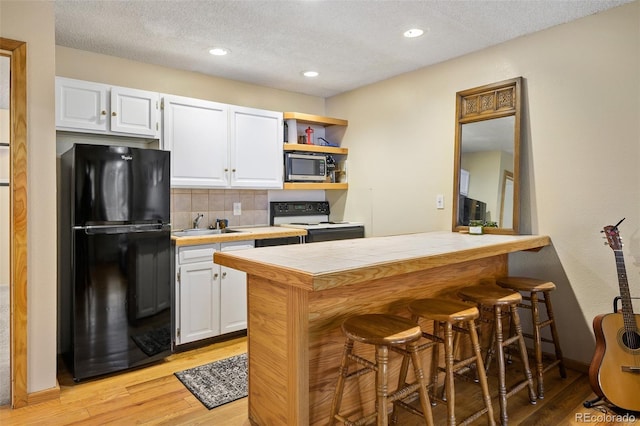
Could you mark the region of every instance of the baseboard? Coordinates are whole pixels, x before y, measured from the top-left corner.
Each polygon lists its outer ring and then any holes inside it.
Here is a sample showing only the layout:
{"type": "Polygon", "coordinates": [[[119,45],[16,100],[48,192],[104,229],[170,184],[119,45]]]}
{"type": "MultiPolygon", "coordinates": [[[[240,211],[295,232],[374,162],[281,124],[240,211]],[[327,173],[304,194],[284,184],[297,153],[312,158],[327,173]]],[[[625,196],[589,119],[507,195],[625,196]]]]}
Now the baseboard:
{"type": "Polygon", "coordinates": [[[27,396],[27,405],[33,405],[57,399],[60,397],[60,387],[58,382],[56,380],[56,386],[52,388],[36,392],[30,393],[27,396]]]}

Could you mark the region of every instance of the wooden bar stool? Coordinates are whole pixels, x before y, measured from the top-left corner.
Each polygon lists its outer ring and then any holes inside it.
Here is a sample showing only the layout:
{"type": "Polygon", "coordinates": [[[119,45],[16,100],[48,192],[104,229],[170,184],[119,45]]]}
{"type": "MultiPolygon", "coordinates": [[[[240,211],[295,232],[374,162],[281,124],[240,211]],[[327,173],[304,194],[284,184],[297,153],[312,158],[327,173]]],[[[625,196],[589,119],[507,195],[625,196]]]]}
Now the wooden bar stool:
{"type": "Polygon", "coordinates": [[[363,425],[375,421],[378,426],[388,425],[389,409],[388,404],[416,391],[419,393],[424,420],[429,426],[433,425],[431,407],[416,343],[422,334],[420,327],[415,323],[407,319],[398,316],[383,314],[368,314],[351,317],[345,320],[342,326],[346,339],[336,388],[332,404],[331,413],[329,424],[334,425],[336,420],[348,425],[363,425]],[[339,413],[346,379],[358,377],[369,372],[376,372],[376,412],[366,415],[356,420],[351,420],[339,413]],[[402,346],[410,355],[414,368],[416,382],[398,389],[392,393],[388,393],[388,370],[389,348],[402,346]],[[375,363],[353,353],[354,341],[375,346],[375,363]],[[349,373],[349,364],[352,360],[363,367],[358,370],[349,373]]]}
{"type": "Polygon", "coordinates": [[[498,396],[500,409],[501,425],[506,426],[508,422],[507,407],[507,398],[524,388],[528,387],[530,403],[536,404],[536,395],[527,356],[526,347],[517,310],[517,306],[522,300],[520,293],[493,285],[476,285],[462,288],[458,294],[463,300],[476,303],[481,311],[485,306],[493,310],[491,342],[484,365],[488,368],[494,348],[497,349],[498,371],[498,396]],[[516,342],[518,345],[523,365],[524,380],[517,383],[507,392],[504,348],[516,342]],[[502,319],[503,309],[510,317],[514,334],[504,340],[502,319]]]}
{"type": "MultiPolygon", "coordinates": [[[[412,319],[417,322],[421,319],[433,321],[433,334],[422,331],[422,336],[433,344],[424,344],[419,347],[419,351],[443,343],[445,356],[445,374],[444,385],[447,408],[447,425],[456,425],[454,374],[475,363],[479,383],[481,387],[484,407],[471,415],[459,424],[468,424],[486,413],[489,425],[495,425],[493,410],[475,322],[479,315],[478,307],[458,301],[440,298],[428,298],[416,300],[410,303],[408,308],[412,315],[412,319]],[[473,355],[465,359],[455,361],[454,356],[454,331],[470,335],[473,355]]],[[[435,398],[438,383],[439,361],[439,348],[435,347],[432,351],[432,361],[431,366],[432,378],[431,382],[432,390],[432,397],[435,398]]],[[[400,372],[399,387],[404,385],[407,374],[409,358],[406,354],[400,372]]],[[[403,400],[398,400],[395,404],[404,408],[408,408],[403,400]]],[[[397,420],[397,413],[394,409],[393,421],[397,420]]]]}
{"type": "Polygon", "coordinates": [[[499,286],[520,292],[529,293],[522,295],[523,301],[528,301],[529,303],[519,303],[519,307],[531,310],[532,314],[532,326],[533,334],[523,333],[524,337],[533,339],[534,351],[536,366],[537,385],[538,399],[544,398],[544,392],[543,373],[558,365],[561,378],[566,378],[566,371],[561,350],[550,297],[550,292],[556,289],[555,283],[549,281],[525,277],[504,277],[496,280],[496,282],[499,286]],[[545,367],[543,363],[542,346],[542,342],[553,343],[555,351],[555,360],[550,363],[545,367]],[[547,319],[542,322],[540,318],[539,307],[539,301],[544,302],[547,314],[547,319]],[[546,326],[550,327],[551,335],[551,339],[541,337],[541,329],[546,326]]]}

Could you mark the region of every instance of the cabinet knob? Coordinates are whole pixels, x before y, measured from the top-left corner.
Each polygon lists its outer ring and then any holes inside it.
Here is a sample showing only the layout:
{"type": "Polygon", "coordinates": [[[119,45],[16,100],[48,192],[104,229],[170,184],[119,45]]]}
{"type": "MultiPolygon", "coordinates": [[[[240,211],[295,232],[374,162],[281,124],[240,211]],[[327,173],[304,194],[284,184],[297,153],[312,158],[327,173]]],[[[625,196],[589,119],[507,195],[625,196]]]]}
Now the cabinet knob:
{"type": "Polygon", "coordinates": [[[107,115],[107,112],[104,110],[102,110],[101,113],[101,115],[107,115]]]}
{"type": "Polygon", "coordinates": [[[236,170],[235,167],[234,169],[233,167],[232,172],[234,172],[235,174],[236,170]]]}
{"type": "Polygon", "coordinates": [[[213,277],[215,279],[219,278],[218,277],[218,273],[215,273],[213,277]]]}
{"type": "Polygon", "coordinates": [[[230,169],[226,168],[225,167],[224,172],[228,172],[229,170],[230,169]]]}
{"type": "Polygon", "coordinates": [[[224,279],[226,277],[227,273],[225,272],[222,273],[222,278],[224,279]]]}
{"type": "Polygon", "coordinates": [[[117,114],[114,110],[114,112],[111,113],[113,114],[110,114],[114,117],[118,115],[117,114]]]}

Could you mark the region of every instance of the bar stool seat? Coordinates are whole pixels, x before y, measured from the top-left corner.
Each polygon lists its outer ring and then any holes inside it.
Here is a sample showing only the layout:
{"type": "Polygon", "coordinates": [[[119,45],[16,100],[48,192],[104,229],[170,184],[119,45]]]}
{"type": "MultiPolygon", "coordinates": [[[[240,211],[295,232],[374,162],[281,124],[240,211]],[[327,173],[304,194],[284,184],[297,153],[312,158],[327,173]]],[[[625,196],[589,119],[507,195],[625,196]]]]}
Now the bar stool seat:
{"type": "Polygon", "coordinates": [[[523,295],[523,300],[530,303],[519,303],[519,307],[531,310],[533,334],[523,333],[523,336],[533,340],[533,349],[536,366],[536,377],[538,398],[544,398],[544,383],[543,374],[558,365],[560,375],[563,379],[567,377],[566,370],[564,364],[550,296],[550,292],[556,289],[555,284],[551,281],[527,277],[512,276],[508,276],[497,279],[496,283],[501,287],[528,294],[523,295]],[[555,354],[555,360],[549,363],[545,366],[543,361],[542,342],[553,343],[555,354]],[[544,302],[547,315],[547,320],[541,320],[539,306],[540,301],[544,302]],[[541,332],[542,328],[550,326],[551,336],[550,340],[541,336],[541,332]]]}
{"type": "Polygon", "coordinates": [[[554,282],[534,278],[524,277],[507,276],[496,279],[496,284],[504,288],[508,288],[517,291],[530,291],[541,292],[552,291],[556,289],[554,282]]]}
{"type": "Polygon", "coordinates": [[[410,303],[409,310],[412,314],[421,316],[426,319],[442,322],[448,322],[453,323],[473,320],[479,317],[479,312],[476,306],[471,305],[454,300],[438,298],[428,298],[426,299],[419,299],[410,303]]]}
{"type": "Polygon", "coordinates": [[[373,421],[379,426],[388,426],[389,409],[387,405],[417,390],[421,401],[422,415],[428,426],[433,425],[431,406],[416,342],[423,335],[420,327],[414,322],[399,316],[384,314],[366,314],[347,318],[341,326],[346,339],[331,410],[330,425],[335,424],[336,420],[348,424],[367,424],[373,421]],[[345,380],[358,377],[369,372],[376,372],[376,409],[374,413],[363,416],[353,421],[340,413],[344,388],[345,380]],[[402,347],[410,355],[414,370],[416,382],[400,387],[393,393],[388,393],[388,372],[389,348],[402,347]],[[365,344],[374,345],[376,353],[374,363],[354,353],[354,342],[365,344]],[[362,366],[359,370],[349,372],[350,360],[362,366]]]}
{"type": "Polygon", "coordinates": [[[507,404],[507,398],[524,388],[528,388],[530,404],[535,404],[537,399],[533,384],[532,376],[529,365],[526,348],[517,309],[522,300],[520,293],[494,285],[475,285],[460,289],[458,294],[463,300],[476,303],[481,311],[485,307],[492,307],[493,317],[490,321],[492,326],[491,337],[491,343],[485,361],[485,368],[489,367],[494,349],[494,345],[497,352],[498,370],[498,394],[501,423],[504,426],[508,425],[507,404]],[[524,379],[516,383],[508,392],[506,385],[506,370],[504,348],[517,342],[522,362],[524,379]],[[503,309],[510,318],[514,334],[504,340],[502,319],[503,309]]]}
{"type": "MultiPolygon", "coordinates": [[[[469,416],[459,424],[468,424],[486,413],[488,418],[488,424],[495,425],[493,410],[478,337],[475,324],[475,320],[479,317],[479,309],[475,306],[455,300],[440,298],[426,298],[413,301],[407,306],[412,315],[412,319],[417,322],[421,319],[433,321],[433,334],[429,334],[423,330],[422,337],[433,343],[420,345],[418,350],[423,350],[438,344],[444,344],[445,362],[445,376],[444,383],[445,399],[447,406],[447,425],[456,425],[455,404],[454,374],[463,369],[475,363],[484,402],[484,407],[469,416]],[[473,356],[460,360],[454,360],[454,331],[470,335],[473,356]]],[[[438,383],[438,374],[442,369],[438,366],[439,350],[436,346],[432,351],[431,374],[432,397],[436,399],[436,390],[438,383]]],[[[399,387],[405,383],[408,367],[408,358],[406,354],[399,375],[399,387]]],[[[411,409],[401,400],[396,402],[396,406],[411,409]]],[[[393,421],[397,422],[397,412],[394,410],[393,421]]]]}
{"type": "Polygon", "coordinates": [[[499,287],[490,285],[477,285],[466,287],[459,291],[459,295],[463,296],[463,300],[469,300],[487,306],[510,306],[521,302],[522,298],[520,294],[513,291],[509,291],[499,287]]]}

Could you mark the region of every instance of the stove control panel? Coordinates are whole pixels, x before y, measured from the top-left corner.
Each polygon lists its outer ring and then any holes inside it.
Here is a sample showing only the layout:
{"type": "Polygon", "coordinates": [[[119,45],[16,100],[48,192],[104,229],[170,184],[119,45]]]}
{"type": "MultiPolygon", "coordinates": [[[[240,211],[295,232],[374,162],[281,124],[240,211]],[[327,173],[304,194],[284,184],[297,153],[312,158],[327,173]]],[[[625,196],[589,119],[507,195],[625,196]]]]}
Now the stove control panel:
{"type": "Polygon", "coordinates": [[[290,202],[270,202],[270,216],[272,226],[274,217],[299,216],[326,215],[330,215],[330,209],[328,201],[292,201],[290,202]]]}

